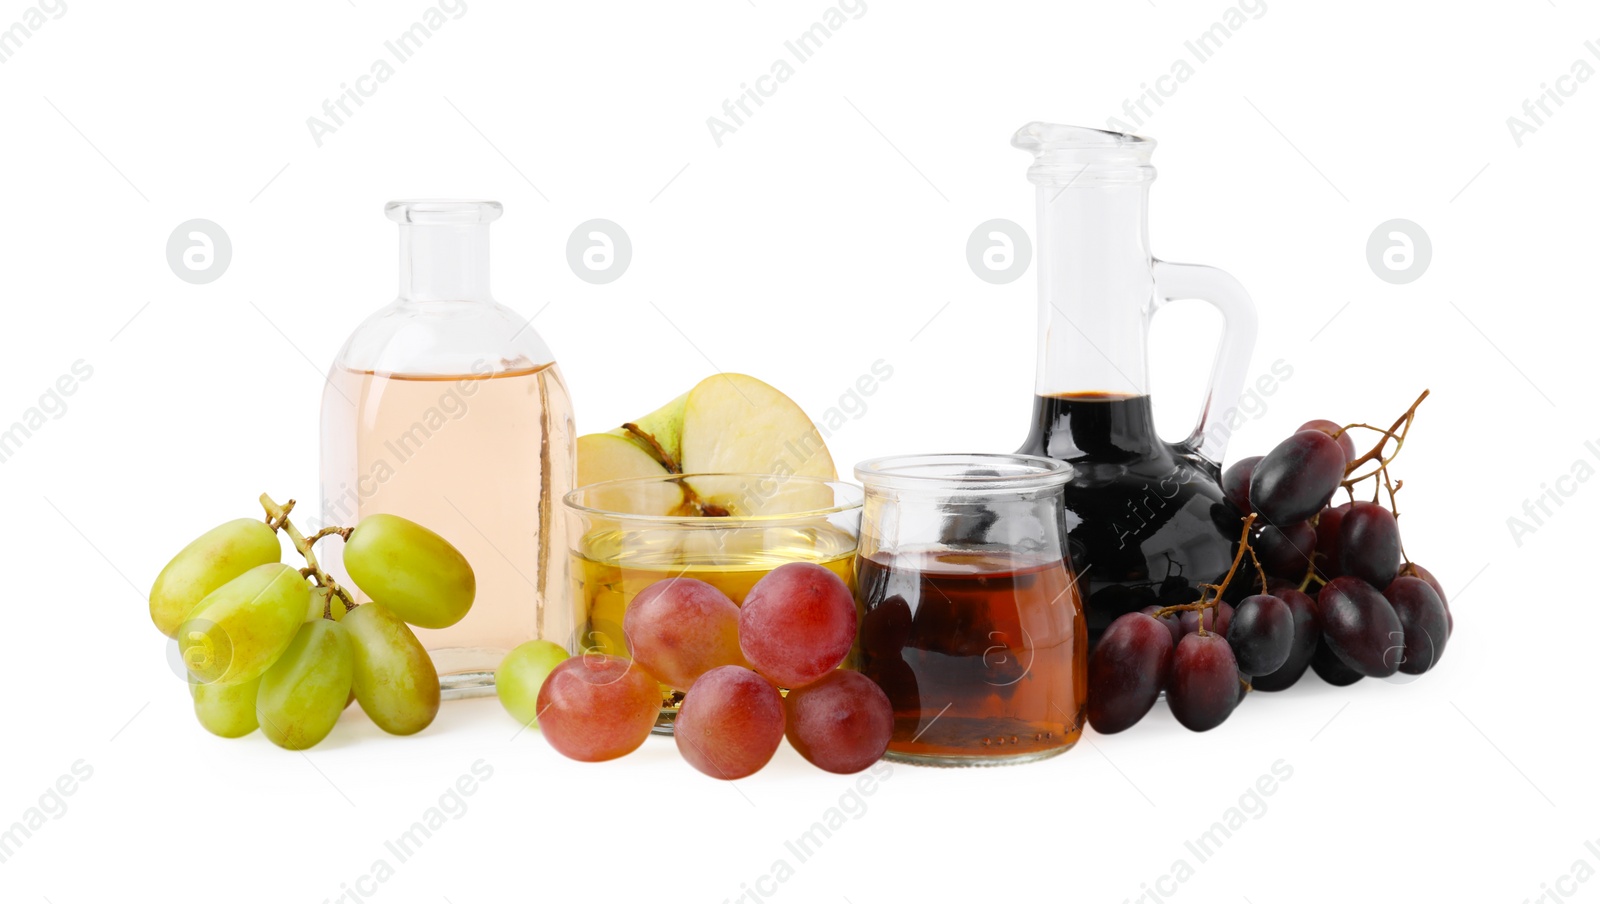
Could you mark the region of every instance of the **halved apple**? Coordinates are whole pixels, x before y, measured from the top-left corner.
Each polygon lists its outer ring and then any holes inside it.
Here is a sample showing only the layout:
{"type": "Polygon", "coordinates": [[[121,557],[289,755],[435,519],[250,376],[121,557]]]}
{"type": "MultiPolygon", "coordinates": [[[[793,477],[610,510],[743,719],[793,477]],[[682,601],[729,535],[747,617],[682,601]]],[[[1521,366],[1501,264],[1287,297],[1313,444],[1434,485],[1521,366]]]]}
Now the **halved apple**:
{"type": "MultiPolygon", "coordinates": [[[[660,477],[670,473],[652,454],[645,444],[620,428],[609,432],[583,435],[576,440],[578,486],[583,487],[624,478],[660,477]]],[[[673,513],[684,503],[684,489],[679,483],[663,481],[653,486],[648,496],[641,496],[637,488],[625,489],[621,488],[590,490],[585,500],[590,508],[644,515],[664,515],[673,513]]]]}
{"type": "Polygon", "coordinates": [[[652,413],[606,433],[588,434],[577,439],[579,486],[614,479],[682,473],[724,473],[772,476],[775,480],[752,482],[717,481],[704,487],[689,486],[688,499],[661,500],[671,514],[686,506],[706,514],[751,514],[800,511],[829,504],[832,495],[823,488],[785,483],[790,476],[836,478],[835,466],[817,427],[798,405],[770,385],[744,374],[715,374],[652,413]]]}
{"type": "Polygon", "coordinates": [[[683,471],[687,473],[744,473],[786,476],[795,475],[835,479],[835,466],[817,427],[799,406],[781,392],[760,380],[741,374],[724,373],[704,379],[688,393],[683,408],[681,434],[683,471]]]}

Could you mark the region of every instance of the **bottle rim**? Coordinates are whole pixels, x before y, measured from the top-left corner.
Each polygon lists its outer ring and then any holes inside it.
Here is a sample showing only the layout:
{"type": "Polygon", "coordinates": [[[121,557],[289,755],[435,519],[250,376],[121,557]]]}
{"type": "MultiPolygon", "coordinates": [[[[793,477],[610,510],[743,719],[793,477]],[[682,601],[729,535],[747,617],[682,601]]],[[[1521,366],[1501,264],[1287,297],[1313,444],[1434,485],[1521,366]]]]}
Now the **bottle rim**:
{"type": "Polygon", "coordinates": [[[427,199],[402,199],[386,202],[384,210],[386,216],[393,221],[405,225],[479,225],[491,223],[502,215],[503,207],[500,202],[487,200],[427,199]]]}

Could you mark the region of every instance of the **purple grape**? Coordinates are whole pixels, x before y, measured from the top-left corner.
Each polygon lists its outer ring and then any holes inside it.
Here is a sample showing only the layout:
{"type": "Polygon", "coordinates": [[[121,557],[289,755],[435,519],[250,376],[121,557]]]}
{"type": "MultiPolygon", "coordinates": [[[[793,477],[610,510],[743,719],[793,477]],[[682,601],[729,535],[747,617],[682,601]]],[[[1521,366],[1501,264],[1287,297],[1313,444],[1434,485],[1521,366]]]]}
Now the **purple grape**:
{"type": "Polygon", "coordinates": [[[1393,514],[1375,502],[1354,502],[1343,518],[1340,527],[1340,567],[1345,574],[1357,577],[1376,587],[1385,587],[1397,576],[1401,561],[1401,551],[1399,529],[1393,514]]]}
{"type": "Polygon", "coordinates": [[[1308,520],[1326,506],[1344,478],[1346,462],[1342,448],[1327,434],[1313,429],[1297,433],[1275,446],[1253,469],[1248,494],[1252,505],[1269,523],[1281,525],[1308,520]]]}
{"type": "MultiPolygon", "coordinates": [[[[1174,646],[1180,641],[1183,634],[1180,617],[1175,613],[1155,619],[1161,624],[1168,629],[1172,637],[1172,641],[1174,646]]],[[[1156,613],[1165,607],[1157,605],[1150,605],[1139,610],[1141,614],[1149,615],[1154,618],[1156,613]]]]}
{"type": "Polygon", "coordinates": [[[1403,655],[1404,637],[1400,622],[1393,608],[1383,595],[1363,580],[1352,576],[1344,576],[1333,580],[1323,587],[1318,597],[1317,608],[1323,633],[1329,647],[1349,666],[1364,675],[1374,677],[1389,677],[1397,671],[1403,655]]]}
{"type": "Polygon", "coordinates": [[[1400,672],[1417,676],[1431,669],[1443,654],[1449,634],[1446,612],[1442,601],[1427,582],[1417,577],[1402,576],[1397,578],[1382,593],[1393,607],[1404,633],[1404,658],[1399,666],[1400,672]]]}
{"type": "Polygon", "coordinates": [[[1412,561],[1409,565],[1410,571],[1417,577],[1426,582],[1437,594],[1445,610],[1447,627],[1447,637],[1453,633],[1453,617],[1448,600],[1442,586],[1435,576],[1426,568],[1412,561]]]}
{"type": "Polygon", "coordinates": [[[1167,701],[1174,716],[1184,727],[1197,732],[1210,730],[1225,721],[1239,702],[1240,688],[1237,665],[1227,641],[1219,634],[1191,634],[1185,636],[1174,651],[1168,688],[1167,701]]]}
{"type": "Polygon", "coordinates": [[[1310,663],[1311,669],[1328,684],[1338,687],[1344,687],[1361,680],[1364,676],[1344,662],[1333,650],[1327,641],[1326,637],[1322,635],[1319,639],[1310,663]]]}
{"type": "Polygon", "coordinates": [[[1221,485],[1225,498],[1241,513],[1247,513],[1251,511],[1249,492],[1252,473],[1256,465],[1262,460],[1263,456],[1252,456],[1239,460],[1227,468],[1222,474],[1221,485]]]}
{"type": "Polygon", "coordinates": [[[1167,681],[1173,652],[1173,634],[1157,620],[1143,613],[1129,613],[1119,617],[1108,626],[1091,654],[1088,669],[1087,716],[1091,727],[1103,734],[1111,734],[1125,730],[1138,722],[1153,706],[1167,681]]]}
{"type": "Polygon", "coordinates": [[[1268,524],[1260,528],[1251,542],[1263,568],[1271,575],[1296,578],[1303,576],[1310,569],[1317,542],[1317,530],[1308,522],[1300,522],[1283,526],[1268,524]]]}
{"type": "Polygon", "coordinates": [[[1200,611],[1204,611],[1204,625],[1208,633],[1226,634],[1234,609],[1228,602],[1220,602],[1215,607],[1199,611],[1187,610],[1180,613],[1180,627],[1183,634],[1197,633],[1202,620],[1200,611]]]}
{"type": "Polygon", "coordinates": [[[1283,690],[1295,684],[1308,668],[1316,651],[1321,634],[1314,600],[1307,594],[1296,589],[1290,588],[1273,591],[1275,595],[1290,609],[1293,620],[1293,630],[1290,654],[1282,666],[1272,673],[1254,677],[1251,681],[1252,689],[1271,692],[1283,690]]]}
{"type": "Polygon", "coordinates": [[[1343,430],[1343,425],[1324,419],[1314,419],[1300,426],[1296,432],[1314,430],[1325,433],[1334,438],[1343,450],[1345,454],[1347,462],[1357,458],[1354,442],[1349,432],[1343,430]]]}
{"type": "Polygon", "coordinates": [[[1329,507],[1322,510],[1317,519],[1316,567],[1319,577],[1325,582],[1343,574],[1340,564],[1341,557],[1340,534],[1343,519],[1351,508],[1352,503],[1345,503],[1338,506],[1329,507]]]}
{"type": "Polygon", "coordinates": [[[1293,649],[1294,631],[1294,616],[1288,605],[1276,596],[1259,594],[1246,598],[1236,609],[1226,636],[1235,657],[1239,672],[1249,676],[1270,674],[1284,665],[1293,649]]]}

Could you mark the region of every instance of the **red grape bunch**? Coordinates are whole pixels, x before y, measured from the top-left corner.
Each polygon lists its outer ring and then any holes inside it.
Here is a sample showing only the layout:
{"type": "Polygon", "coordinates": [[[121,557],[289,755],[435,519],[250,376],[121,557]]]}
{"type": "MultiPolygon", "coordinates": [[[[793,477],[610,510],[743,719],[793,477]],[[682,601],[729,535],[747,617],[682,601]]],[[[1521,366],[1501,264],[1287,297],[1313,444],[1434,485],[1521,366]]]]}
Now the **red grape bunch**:
{"type": "Polygon", "coordinates": [[[767,765],[785,736],[805,759],[831,773],[853,773],[867,768],[884,755],[892,732],[893,712],[886,694],[861,673],[839,668],[851,650],[857,632],[857,613],[849,585],[822,566],[791,562],[775,569],[756,583],[740,606],[707,582],[683,578],[666,579],[646,587],[629,604],[622,624],[632,660],[589,652],[557,664],[537,689],[537,723],[552,746],[564,755],[584,762],[619,758],[642,745],[657,723],[665,688],[683,695],[672,730],[681,755],[696,769],[715,778],[731,780],[749,776],[767,765]]]}
{"type": "Polygon", "coordinates": [[[1363,424],[1344,425],[1313,419],[1265,455],[1242,459],[1223,472],[1222,485],[1229,502],[1242,513],[1241,542],[1232,568],[1219,585],[1203,584],[1201,601],[1126,614],[1114,621],[1093,651],[1089,667],[1088,720],[1102,734],[1122,731],[1141,720],[1165,690],[1174,718],[1193,731],[1205,731],[1222,723],[1250,690],[1281,691],[1295,684],[1308,668],[1331,685],[1344,686],[1369,676],[1420,675],[1438,663],[1454,625],[1441,585],[1427,569],[1409,560],[1401,543],[1395,499],[1404,482],[1392,479],[1388,469],[1404,443],[1426,391],[1388,430],[1363,424]],[[1373,448],[1358,456],[1351,432],[1359,428],[1381,434],[1373,448]],[[1232,583],[1246,554],[1256,572],[1237,586],[1232,583]],[[1356,499],[1356,488],[1371,480],[1372,500],[1356,499]],[[1349,501],[1332,504],[1341,488],[1349,501]]]}

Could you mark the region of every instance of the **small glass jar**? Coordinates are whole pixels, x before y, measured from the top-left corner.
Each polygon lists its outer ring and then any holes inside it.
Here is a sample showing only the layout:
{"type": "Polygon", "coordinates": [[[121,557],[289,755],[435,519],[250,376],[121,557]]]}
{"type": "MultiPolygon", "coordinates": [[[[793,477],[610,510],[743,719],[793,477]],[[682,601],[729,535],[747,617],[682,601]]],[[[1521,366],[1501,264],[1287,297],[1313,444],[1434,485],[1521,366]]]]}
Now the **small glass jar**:
{"type": "Polygon", "coordinates": [[[930,765],[977,765],[1032,761],[1061,753],[1078,741],[1085,720],[1087,639],[1082,607],[1063,541],[1063,488],[1073,473],[1070,465],[1041,457],[1021,455],[951,454],[880,458],[860,463],[854,472],[866,489],[856,565],[857,594],[863,610],[858,652],[859,668],[887,692],[896,716],[887,758],[930,765]]]}
{"type": "MultiPolygon", "coordinates": [[[[573,598],[581,612],[579,647],[612,655],[629,656],[622,628],[625,612],[636,595],[658,580],[683,577],[705,581],[740,604],[756,582],[778,566],[795,561],[821,565],[851,584],[862,500],[862,490],[845,482],[793,475],[689,474],[630,478],[591,484],[566,495],[573,598]]],[[[663,685],[663,713],[657,731],[669,732],[681,694],[663,685]]]]}

